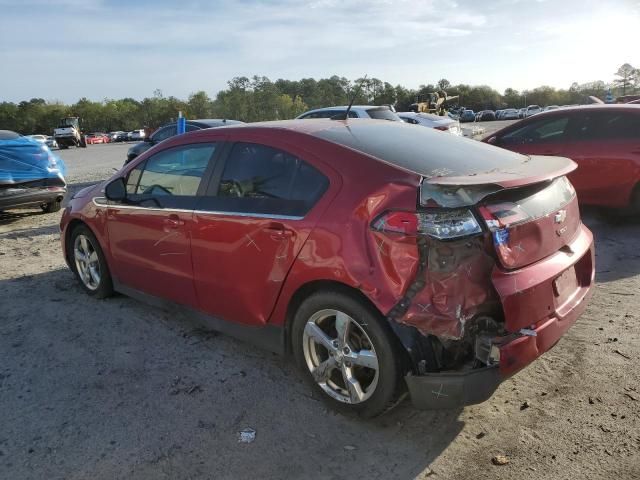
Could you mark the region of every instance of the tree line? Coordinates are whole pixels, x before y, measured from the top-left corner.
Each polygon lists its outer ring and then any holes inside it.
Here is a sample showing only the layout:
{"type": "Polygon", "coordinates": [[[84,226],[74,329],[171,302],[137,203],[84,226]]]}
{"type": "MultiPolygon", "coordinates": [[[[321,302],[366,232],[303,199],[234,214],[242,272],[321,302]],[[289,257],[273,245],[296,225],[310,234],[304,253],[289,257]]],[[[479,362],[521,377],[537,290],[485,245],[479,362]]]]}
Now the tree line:
{"type": "Polygon", "coordinates": [[[355,94],[355,104],[394,105],[398,111],[407,111],[415,101],[424,101],[431,92],[445,90],[449,96],[459,96],[449,103],[475,110],[524,107],[531,104],[544,105],[567,105],[584,103],[587,96],[595,96],[604,99],[610,90],[613,96],[631,94],[640,89],[640,72],[629,64],[624,64],[616,73],[616,78],[611,85],[599,80],[584,84],[573,83],[568,89],[558,89],[548,86],[523,91],[507,88],[502,94],[487,85],[474,86],[463,84],[452,85],[448,80],[442,79],[435,84],[422,85],[417,89],[410,89],[374,78],[362,78],[351,81],[344,77],[334,76],[317,80],[312,78],[297,80],[280,79],[273,81],[264,76],[236,77],[229,81],[226,88],[212,98],[204,91],[193,93],[185,100],[172,96],[166,97],[157,89],[152,96],[139,100],[129,98],[94,101],[84,98],[71,105],[35,98],[17,103],[0,101],[0,129],[9,129],[24,134],[42,133],[50,134],[62,118],[69,116],[81,117],[83,131],[128,131],[145,126],[155,128],[176,118],[179,110],[188,118],[227,118],[249,122],[292,118],[309,109],[336,105],[346,105],[355,94]]]}

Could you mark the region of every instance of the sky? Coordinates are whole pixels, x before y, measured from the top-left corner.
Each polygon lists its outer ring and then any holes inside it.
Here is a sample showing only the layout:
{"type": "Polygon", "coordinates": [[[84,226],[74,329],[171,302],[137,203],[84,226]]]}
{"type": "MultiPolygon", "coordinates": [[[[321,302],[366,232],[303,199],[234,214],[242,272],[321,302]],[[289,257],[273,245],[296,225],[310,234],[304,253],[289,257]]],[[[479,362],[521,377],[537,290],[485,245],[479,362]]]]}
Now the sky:
{"type": "Polygon", "coordinates": [[[640,68],[640,0],[208,0],[0,0],[0,101],[19,101],[36,97],[73,103],[83,96],[93,100],[129,97],[141,99],[160,89],[164,95],[185,98],[191,93],[204,89],[212,98],[234,76],[265,75],[273,80],[329,77],[333,74],[353,79],[366,75],[413,89],[446,77],[453,84],[489,85],[501,92],[508,87],[522,90],[544,85],[567,89],[572,82],[611,81],[618,67],[626,62],[640,68]]]}

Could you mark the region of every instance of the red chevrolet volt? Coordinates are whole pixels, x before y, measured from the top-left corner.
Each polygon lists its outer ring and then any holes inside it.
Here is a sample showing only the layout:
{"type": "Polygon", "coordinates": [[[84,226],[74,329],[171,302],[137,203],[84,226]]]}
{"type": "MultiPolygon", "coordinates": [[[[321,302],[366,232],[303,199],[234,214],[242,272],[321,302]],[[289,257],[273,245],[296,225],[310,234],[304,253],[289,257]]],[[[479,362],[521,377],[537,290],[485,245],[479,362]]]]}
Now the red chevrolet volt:
{"type": "Polygon", "coordinates": [[[593,236],[580,220],[575,191],[567,177],[577,166],[561,156],[538,159],[418,126],[380,120],[354,119],[271,122],[197,131],[166,140],[141,155],[107,181],[76,193],[61,219],[63,256],[87,293],[101,299],[117,292],[191,314],[209,326],[285,354],[291,354],[313,388],[334,407],[368,417],[387,411],[407,390],[417,408],[443,408],[482,402],[490,397],[503,379],[515,373],[555,345],[586,307],[594,280],[593,236]]]}
{"type": "Polygon", "coordinates": [[[567,176],[576,189],[581,204],[620,208],[635,214],[640,214],[640,105],[621,105],[591,105],[558,109],[536,115],[509,126],[487,137],[485,142],[524,154],[565,156],[576,162],[579,167],[567,176]]]}

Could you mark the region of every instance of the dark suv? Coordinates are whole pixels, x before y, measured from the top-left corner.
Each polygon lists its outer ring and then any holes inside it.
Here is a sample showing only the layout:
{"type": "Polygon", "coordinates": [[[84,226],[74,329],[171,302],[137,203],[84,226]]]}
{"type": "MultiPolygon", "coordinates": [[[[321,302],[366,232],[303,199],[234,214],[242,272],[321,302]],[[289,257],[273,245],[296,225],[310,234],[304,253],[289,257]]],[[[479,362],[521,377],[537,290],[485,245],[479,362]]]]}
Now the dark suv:
{"type": "MultiPolygon", "coordinates": [[[[177,134],[177,122],[171,122],[159,128],[142,142],[136,144],[129,149],[127,155],[126,164],[153,146],[160,142],[177,134]]],[[[198,120],[186,120],[186,132],[203,129],[244,123],[236,120],[220,119],[202,119],[198,120]]]]}

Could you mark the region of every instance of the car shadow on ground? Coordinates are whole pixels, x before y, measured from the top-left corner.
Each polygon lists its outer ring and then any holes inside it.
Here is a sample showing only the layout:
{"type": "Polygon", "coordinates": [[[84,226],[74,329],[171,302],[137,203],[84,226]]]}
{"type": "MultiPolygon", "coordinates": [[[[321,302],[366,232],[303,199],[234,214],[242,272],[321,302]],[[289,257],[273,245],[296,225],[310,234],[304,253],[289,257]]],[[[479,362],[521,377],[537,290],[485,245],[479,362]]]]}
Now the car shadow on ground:
{"type": "Polygon", "coordinates": [[[100,301],[85,294],[69,270],[59,269],[36,275],[0,280],[0,302],[3,306],[3,320],[0,332],[0,376],[3,393],[0,397],[0,414],[3,431],[0,446],[9,462],[7,478],[43,477],[110,478],[210,478],[212,474],[217,478],[413,478],[425,472],[463,429],[460,411],[416,411],[407,401],[375,420],[354,419],[334,412],[314,395],[288,360],[204,328],[190,317],[169,313],[121,295],[100,301]],[[257,431],[254,443],[239,443],[239,432],[247,427],[257,431]]]}
{"type": "Polygon", "coordinates": [[[620,279],[633,277],[640,273],[640,252],[638,240],[640,236],[640,218],[631,216],[623,217],[617,215],[609,210],[590,207],[581,207],[582,221],[594,234],[596,257],[596,282],[605,283],[620,279]]]}

